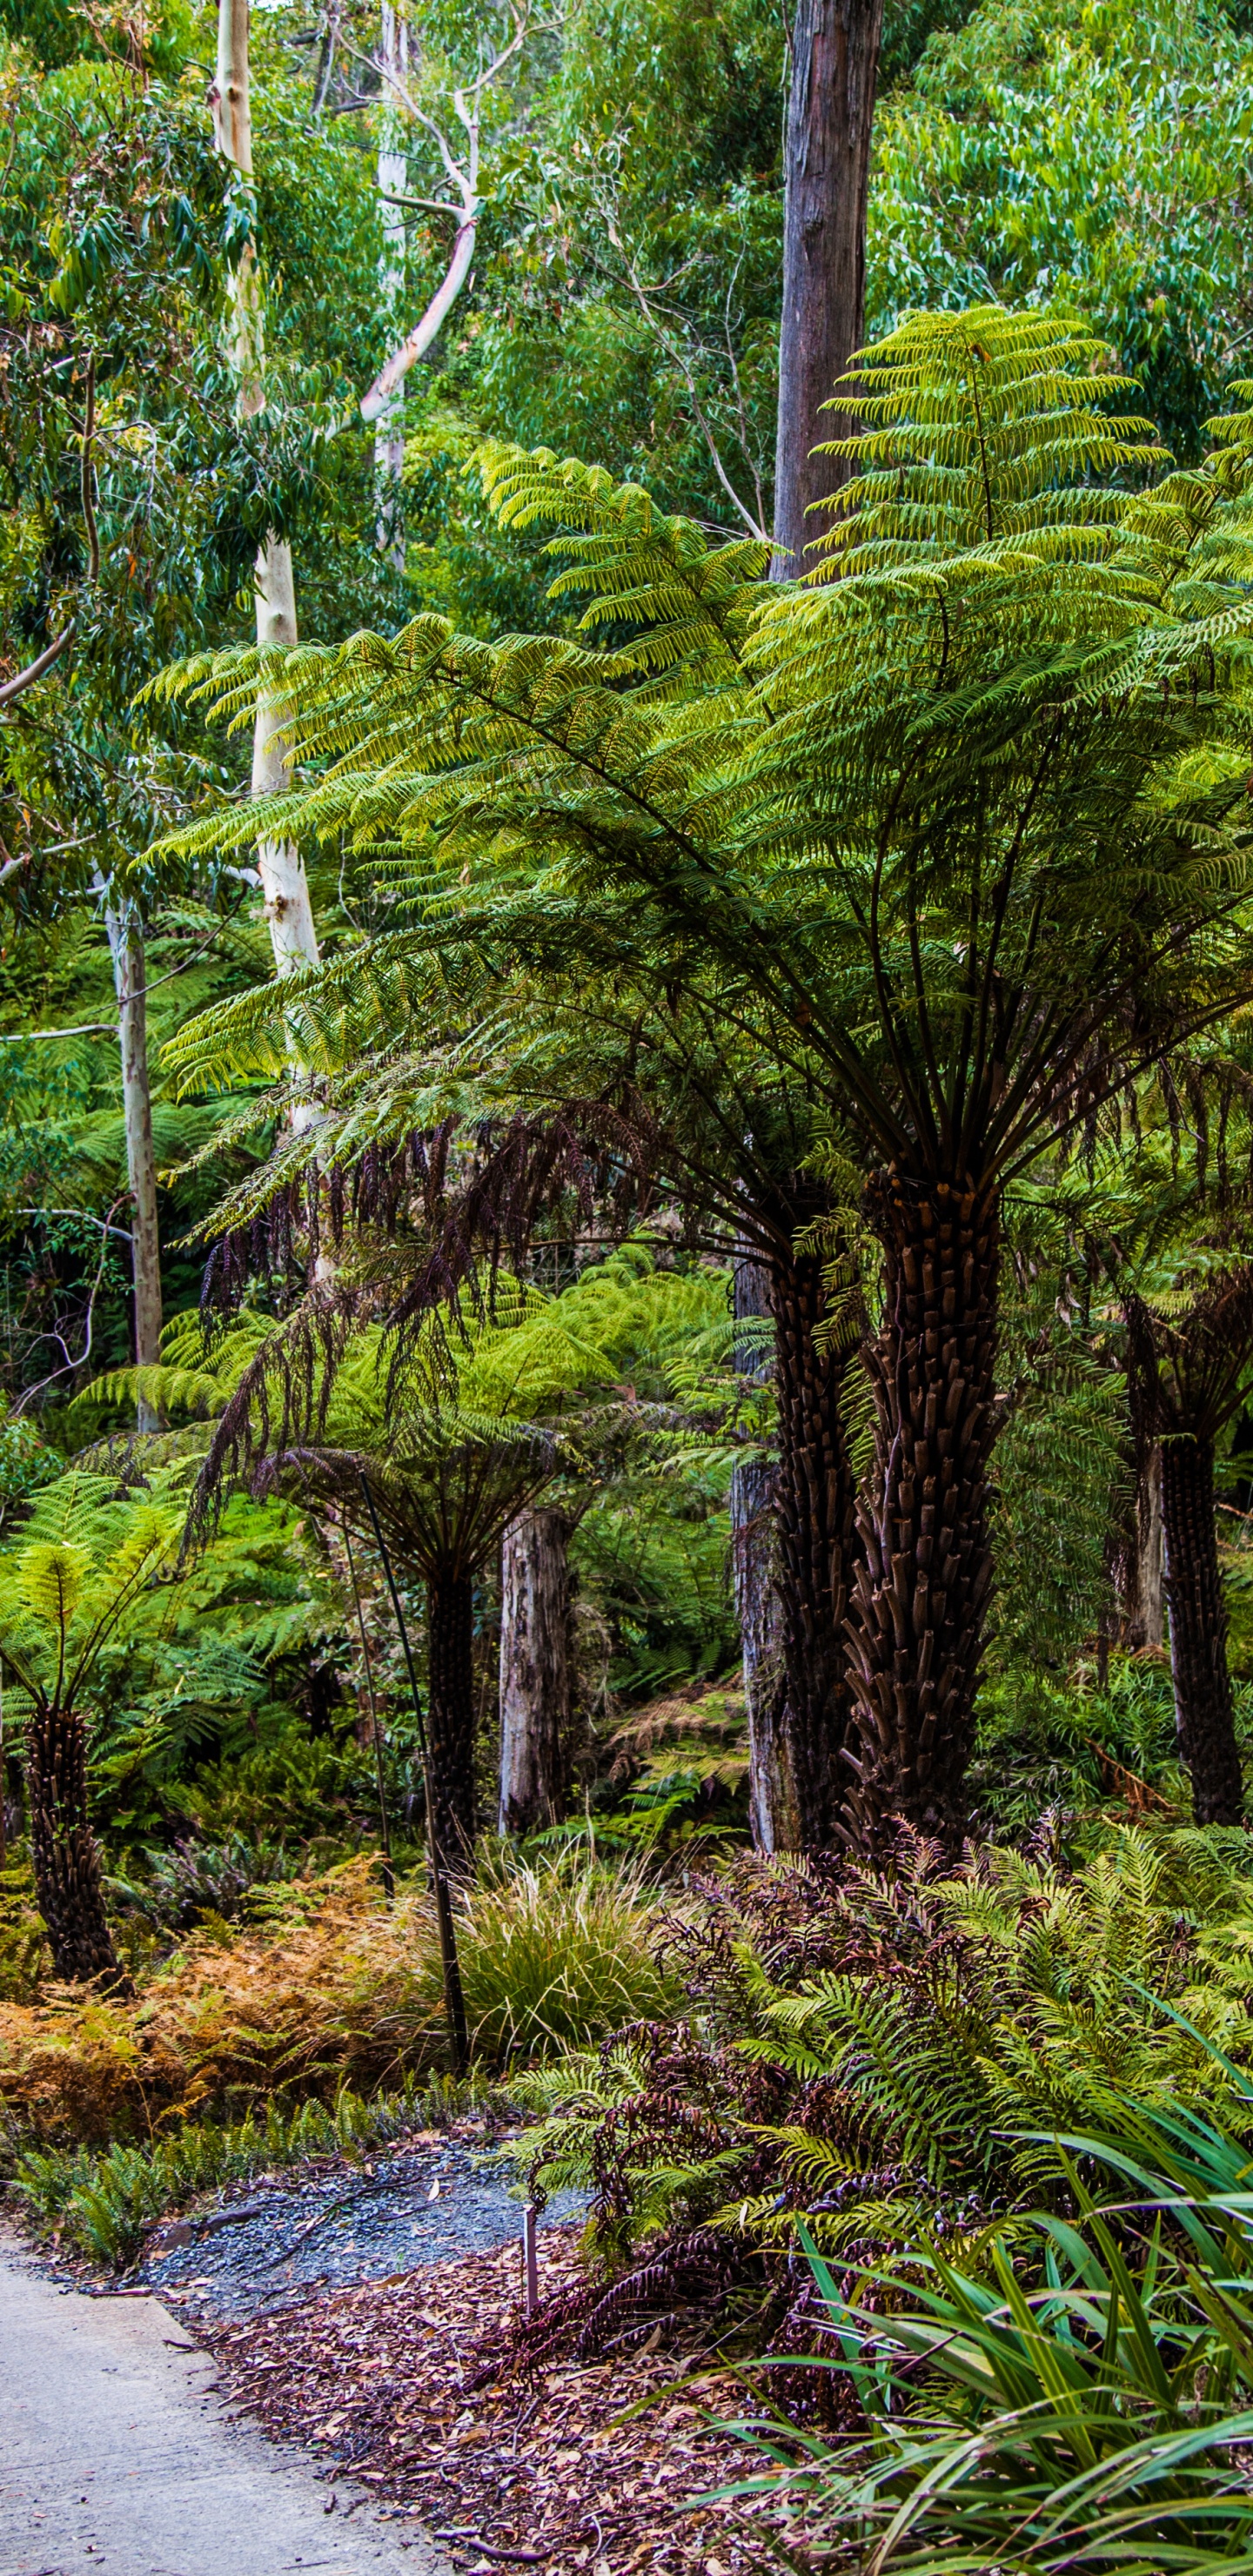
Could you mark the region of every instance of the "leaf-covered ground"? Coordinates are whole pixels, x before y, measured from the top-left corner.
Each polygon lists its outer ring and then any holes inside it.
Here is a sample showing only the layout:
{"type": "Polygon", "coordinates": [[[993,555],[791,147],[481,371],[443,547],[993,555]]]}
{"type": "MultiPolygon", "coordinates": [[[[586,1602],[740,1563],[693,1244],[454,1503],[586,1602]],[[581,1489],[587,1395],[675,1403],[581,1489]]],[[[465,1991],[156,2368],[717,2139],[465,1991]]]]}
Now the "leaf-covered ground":
{"type": "MultiPolygon", "coordinates": [[[[671,2353],[647,2350],[580,2369],[562,2365],[481,2385],[483,2353],[514,2314],[521,2291],[519,2246],[512,2243],[385,2280],[293,2301],[269,2315],[207,2332],[227,2393],[277,2437],[301,2442],[325,2458],[329,2510],[343,2510],[335,2479],[362,2480],[391,2512],[442,2538],[458,2566],[488,2576],[499,2566],[527,2564],[613,2576],[655,2567],[672,2576],[743,2576],[767,2563],[741,2502],[690,2504],[692,2499],[746,2474],[752,2462],[733,2438],[709,2431],[710,2420],[735,2414],[743,2396],[732,2376],[686,2375],[671,2353]]],[[[574,2227],[546,2229],[539,2242],[541,2297],[572,2279],[577,2269],[574,2227]]]]}

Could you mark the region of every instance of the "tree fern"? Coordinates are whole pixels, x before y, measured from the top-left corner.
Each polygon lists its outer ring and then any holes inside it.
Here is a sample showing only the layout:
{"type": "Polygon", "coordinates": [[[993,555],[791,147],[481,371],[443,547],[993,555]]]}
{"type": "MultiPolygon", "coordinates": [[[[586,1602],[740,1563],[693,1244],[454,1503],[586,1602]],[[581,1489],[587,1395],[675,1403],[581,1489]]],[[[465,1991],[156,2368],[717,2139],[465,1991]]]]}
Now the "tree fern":
{"type": "MultiPolygon", "coordinates": [[[[1125,391],[1085,332],[1056,316],[988,311],[914,320],[860,362],[852,394],[877,406],[850,457],[855,466],[831,580],[761,588],[734,670],[661,588],[654,514],[572,472],[574,567],[641,618],[651,600],[665,644],[665,695],[618,656],[547,636],[483,644],[423,618],[389,645],[372,638],[284,663],[297,754],[316,774],[285,810],[310,841],[341,834],[375,862],[449,972],[557,942],[594,976],[612,951],[650,999],[677,985],[711,1014],[753,1023],[789,1083],[806,1084],[869,1168],[867,1208],[886,1261],[885,1325],[873,1353],[877,1448],[861,1512],[850,1671],[858,1718],[851,1805],[863,1839],[896,1811],[957,1834],[990,1572],[987,1509],[1002,1189],[1058,1127],[1089,1111],[1162,1043],[1205,1024],[1249,990],[1241,696],[1253,557],[1241,433],[1229,430],[1203,472],[1164,476],[1148,423],[1104,405],[1125,391]]],[[[485,470],[502,507],[552,512],[562,475],[548,460],[508,470],[495,452],[485,470]]],[[[264,674],[249,662],[187,670],[177,684],[242,713],[264,674]]],[[[223,845],[256,823],[209,821],[186,846],[223,845]]]]}

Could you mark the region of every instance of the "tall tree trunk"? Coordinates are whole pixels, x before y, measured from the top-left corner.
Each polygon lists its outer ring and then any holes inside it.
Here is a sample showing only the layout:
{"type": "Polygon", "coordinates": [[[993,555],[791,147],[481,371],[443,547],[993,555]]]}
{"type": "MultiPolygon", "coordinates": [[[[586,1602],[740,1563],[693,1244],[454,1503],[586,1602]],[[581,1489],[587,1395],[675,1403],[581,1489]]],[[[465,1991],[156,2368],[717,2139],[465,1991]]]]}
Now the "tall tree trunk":
{"type": "Polygon", "coordinates": [[[885,1254],[885,1316],[870,1360],[876,1420],[873,1480],[857,1511],[866,1553],[856,1572],[849,1649],[858,1734],[850,1818],[861,1847],[873,1851],[897,1818],[913,1824],[953,1849],[959,1845],[966,1821],[965,1778],[972,1741],[975,1694],[992,1577],[987,1471],[995,1431],[994,1370],[997,1342],[999,1214],[995,1198],[972,1187],[917,1179],[892,1171],[876,1175],[867,1188],[868,1209],[885,1254]]]}
{"type": "MultiPolygon", "coordinates": [[[[210,96],[217,149],[248,186],[253,178],[248,36],[249,0],[218,0],[217,70],[210,96]]],[[[318,943],[303,860],[294,845],[282,839],[257,843],[258,867],[277,974],[319,961],[318,943]]],[[[253,418],[264,408],[264,321],[260,273],[252,237],[231,277],[230,345],[240,417],[253,418]]],[[[294,578],[290,546],[271,529],[257,556],[255,570],[257,646],[293,647],[298,640],[294,578]]],[[[255,718],[252,793],[255,798],[281,793],[291,785],[280,704],[261,694],[255,718]]]]}
{"type": "Polygon", "coordinates": [[[475,1775],[476,1710],[473,1677],[473,1584],[471,1576],[449,1572],[427,1577],[429,1734],[434,1811],[434,1836],[443,1865],[452,1872],[465,1872],[472,1864],[476,1822],[475,1775]]]}
{"type": "Polygon", "coordinates": [[[770,1258],[770,1295],[775,1331],[778,1461],[774,1482],[780,1626],[786,1690],[779,1761],[781,1808],[793,1804],[786,1828],[800,1848],[825,1848],[836,1839],[848,1781],[845,1757],[851,1706],[843,1638],[855,1541],[855,1486],[846,1451],[840,1404],[841,1380],[854,1354],[819,1346],[819,1331],[827,1319],[822,1258],[780,1244],[770,1258]]]}
{"type": "MultiPolygon", "coordinates": [[[[388,351],[395,345],[401,327],[406,283],[406,223],[404,207],[395,201],[406,194],[408,173],[404,118],[395,85],[408,83],[409,31],[404,9],[393,0],[381,0],[381,53],[382,76],[377,173],[382,248],[379,276],[380,299],[388,351]]],[[[375,422],[375,476],[378,551],[390,555],[398,570],[404,569],[405,551],[401,482],[404,461],[405,391],[403,378],[391,388],[375,422]]]]}
{"type": "Polygon", "coordinates": [[[1164,1536],[1162,1494],[1163,1453],[1159,1442],[1150,1444],[1137,1479],[1136,1512],[1136,1596],[1134,1648],[1160,1651],[1164,1642],[1164,1536]]]}
{"type": "Polygon", "coordinates": [[[500,1666],[500,1719],[501,1731],[499,1829],[502,1834],[521,1835],[558,1823],[566,1809],[570,1709],[568,1520],[562,1510],[551,1506],[525,1511],[506,1527],[502,1545],[502,1609],[500,1666]]]}
{"type": "MultiPolygon", "coordinates": [[[[755,1846],[766,1853],[799,1848],[800,1832],[787,1717],[787,1690],[778,1577],[774,1467],[764,1460],[738,1465],[733,1472],[730,1498],[734,1592],[741,1634],[745,1699],[748,1723],[750,1823],[755,1846]]],[[[742,1248],[733,1267],[734,1318],[739,1325],[770,1313],[770,1274],[768,1264],[742,1248]]],[[[763,1359],[747,1336],[737,1336],[735,1363],[741,1377],[764,1374],[763,1359]]]]}
{"type": "Polygon", "coordinates": [[[791,36],[791,75],[786,124],[783,282],[774,528],[776,576],[787,577],[803,570],[803,548],[822,532],[822,514],[809,508],[835,494],[849,472],[843,460],[811,453],[818,441],[847,435],[852,425],[842,414],[818,415],[862,340],[864,320],[865,238],[872,124],[884,0],[798,0],[791,36]]]}
{"type": "MultiPolygon", "coordinates": [[[[156,1171],[152,1128],[146,1021],[146,968],[143,932],[133,904],[106,905],[105,922],[112,957],[118,1006],[126,1149],[131,1211],[135,1359],[139,1369],[159,1364],[162,1309],[156,1171]]],[[[142,1394],[137,1400],[137,1423],[140,1433],[155,1432],[159,1426],[158,1409],[142,1394]]]]}
{"type": "Polygon", "coordinates": [[[1181,1431],[1162,1443],[1162,1508],[1166,1591],[1169,1608],[1171,1656],[1180,1752],[1191,1773],[1195,1819],[1199,1823],[1239,1824],[1244,1809],[1227,1651],[1227,1616],[1216,1541],[1213,1441],[1181,1431]]]}
{"type": "Polygon", "coordinates": [[[77,1711],[36,1710],[27,1725],[27,1776],[32,1860],[39,1908],[47,1928],[56,1976],[68,1981],[106,1976],[115,1990],[130,1989],[118,1962],[106,1919],[98,1848],[88,1820],[86,1734],[84,1718],[77,1711]]]}

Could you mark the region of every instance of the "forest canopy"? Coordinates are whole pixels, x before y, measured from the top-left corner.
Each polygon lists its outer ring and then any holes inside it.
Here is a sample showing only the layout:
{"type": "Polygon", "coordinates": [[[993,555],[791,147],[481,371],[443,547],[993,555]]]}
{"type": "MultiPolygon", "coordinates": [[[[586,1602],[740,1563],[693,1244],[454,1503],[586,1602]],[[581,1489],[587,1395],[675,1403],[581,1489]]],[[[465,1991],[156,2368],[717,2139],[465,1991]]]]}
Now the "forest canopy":
{"type": "Polygon", "coordinates": [[[943,1842],[1098,1803],[1121,1781],[1234,1821],[1249,1719],[1247,849],[1247,177],[1253,32],[1238,7],[890,4],[858,15],[862,197],[800,301],[797,63],[826,21],[751,0],[529,8],[3,0],[0,1087],[5,1426],[0,1430],[6,1822],[65,1922],[103,1868],[86,1966],[114,1957],[106,1916],[147,1921],[384,1838],[464,1862],[485,1830],[655,1846],[876,1847],[903,1817],[943,1842]],[[39,1728],[71,1745],[74,1794],[40,1821],[39,1728]],[[68,1568],[108,1618],[52,1602],[68,1568]]]}

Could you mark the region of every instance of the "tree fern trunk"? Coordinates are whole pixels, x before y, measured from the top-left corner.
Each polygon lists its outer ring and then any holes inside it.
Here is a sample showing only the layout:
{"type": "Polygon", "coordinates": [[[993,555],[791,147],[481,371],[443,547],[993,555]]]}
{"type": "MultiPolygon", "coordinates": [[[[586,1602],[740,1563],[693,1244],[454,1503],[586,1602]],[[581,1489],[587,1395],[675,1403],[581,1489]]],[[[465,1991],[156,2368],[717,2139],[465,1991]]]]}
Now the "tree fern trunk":
{"type": "Polygon", "coordinates": [[[849,1811],[859,1842],[872,1850],[894,1818],[905,1820],[954,1847],[965,1825],[964,1780],[972,1741],[974,1700],[992,1572],[988,1518],[987,1466],[993,1439],[999,1227],[995,1201],[971,1188],[913,1180],[893,1172],[880,1175],[868,1191],[870,1212],[885,1253],[885,1312],[870,1362],[876,1411],[875,1461],[870,1490],[858,1508],[865,1555],[857,1570],[849,1643],[857,1722],[856,1777],[849,1811]]]}
{"type": "Polygon", "coordinates": [[[106,1919],[98,1848],[88,1820],[85,1720],[76,1711],[46,1710],[34,1712],[27,1727],[27,1777],[32,1858],[39,1909],[47,1928],[56,1975],[67,1982],[105,1976],[116,1991],[130,1988],[118,1961],[106,1919]]]}
{"type": "Polygon", "coordinates": [[[523,1511],[505,1530],[502,1548],[502,1596],[500,1674],[501,1741],[499,1827],[502,1834],[520,1835],[557,1823],[565,1813],[570,1707],[568,1522],[563,1511],[552,1507],[523,1511]]]}
{"type": "Polygon", "coordinates": [[[847,1785],[844,1757],[850,1710],[843,1637],[855,1536],[855,1489],[846,1451],[840,1408],[841,1380],[852,1355],[819,1348],[818,1335],[826,1314],[821,1261],[814,1253],[778,1249],[771,1260],[770,1290],[775,1332],[778,1458],[775,1480],[775,1513],[781,1634],[786,1692],[778,1757],[782,1797],[794,1800],[795,1842],[802,1848],[823,1848],[833,1842],[847,1785]]]}
{"type": "Polygon", "coordinates": [[[1184,1433],[1166,1439],[1162,1446],[1162,1507],[1166,1592],[1170,1618],[1171,1657],[1180,1751],[1191,1773],[1194,1811],[1197,1823],[1239,1824],[1243,1810],[1241,1772],[1235,1736],[1233,1701],[1227,1659],[1227,1617],[1216,1542],[1213,1441],[1184,1433]]]}
{"type": "Polygon", "coordinates": [[[476,1713],[473,1680],[473,1582],[467,1575],[448,1573],[430,1577],[427,1582],[429,1727],[435,1838],[444,1867],[452,1871],[466,1871],[473,1857],[476,1821],[475,1776],[476,1713]]]}

